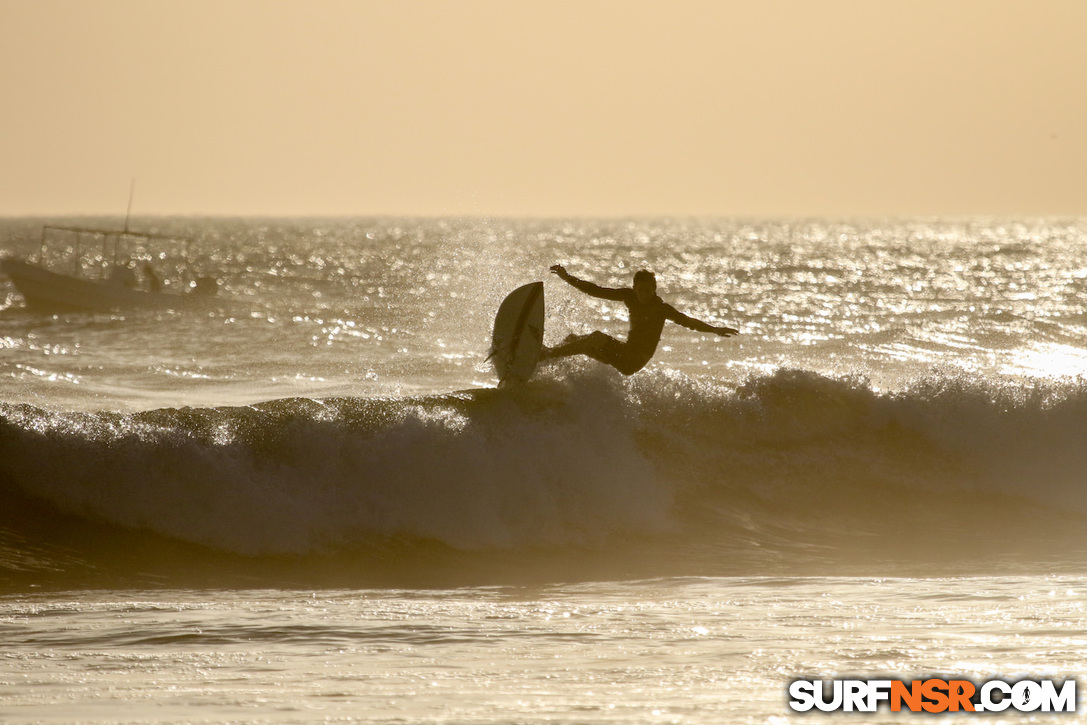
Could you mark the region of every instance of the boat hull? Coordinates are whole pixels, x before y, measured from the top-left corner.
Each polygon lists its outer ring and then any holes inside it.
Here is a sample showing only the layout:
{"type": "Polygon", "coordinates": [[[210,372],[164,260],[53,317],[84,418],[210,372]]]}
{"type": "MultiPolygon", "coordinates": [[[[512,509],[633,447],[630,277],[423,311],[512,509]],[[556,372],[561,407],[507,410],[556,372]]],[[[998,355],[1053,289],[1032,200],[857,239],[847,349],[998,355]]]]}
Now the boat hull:
{"type": "Polygon", "coordinates": [[[173,309],[190,306],[196,300],[188,296],[166,293],[156,293],[128,288],[124,286],[83,279],[53,272],[37,265],[9,258],[0,259],[0,271],[8,277],[26,302],[28,307],[45,311],[107,311],[132,308],[173,309]]]}

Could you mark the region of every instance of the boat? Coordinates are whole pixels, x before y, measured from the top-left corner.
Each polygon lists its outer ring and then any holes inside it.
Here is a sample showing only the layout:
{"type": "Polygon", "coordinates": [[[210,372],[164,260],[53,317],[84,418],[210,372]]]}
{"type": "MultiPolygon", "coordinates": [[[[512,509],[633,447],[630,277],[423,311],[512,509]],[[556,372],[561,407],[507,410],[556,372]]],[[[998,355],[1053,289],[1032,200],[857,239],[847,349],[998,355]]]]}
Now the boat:
{"type": "Polygon", "coordinates": [[[23,261],[10,257],[0,258],[0,272],[7,276],[30,308],[45,311],[109,311],[139,308],[160,309],[178,309],[203,305],[217,293],[218,283],[211,277],[195,277],[188,266],[188,238],[130,231],[127,219],[123,230],[111,230],[72,226],[44,225],[37,262],[23,261]],[[56,264],[47,264],[47,251],[58,242],[58,238],[66,238],[64,257],[70,255],[71,268],[61,271],[56,264]],[[167,260],[174,272],[163,280],[153,266],[167,260]],[[85,241],[88,237],[94,242],[93,251],[87,260],[85,241]],[[167,246],[169,251],[156,253],[149,250],[156,246],[167,246]],[[175,253],[177,245],[181,247],[180,261],[175,253]]]}

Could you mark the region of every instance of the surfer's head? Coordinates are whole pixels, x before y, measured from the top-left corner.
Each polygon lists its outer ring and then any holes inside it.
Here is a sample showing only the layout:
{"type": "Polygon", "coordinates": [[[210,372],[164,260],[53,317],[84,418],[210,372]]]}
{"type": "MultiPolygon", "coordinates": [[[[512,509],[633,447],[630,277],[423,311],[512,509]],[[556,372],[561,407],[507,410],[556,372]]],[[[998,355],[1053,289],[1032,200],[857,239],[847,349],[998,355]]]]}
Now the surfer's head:
{"type": "Polygon", "coordinates": [[[638,298],[641,302],[650,302],[656,295],[656,282],[654,273],[647,270],[640,270],[634,274],[633,281],[633,289],[638,298]]]}

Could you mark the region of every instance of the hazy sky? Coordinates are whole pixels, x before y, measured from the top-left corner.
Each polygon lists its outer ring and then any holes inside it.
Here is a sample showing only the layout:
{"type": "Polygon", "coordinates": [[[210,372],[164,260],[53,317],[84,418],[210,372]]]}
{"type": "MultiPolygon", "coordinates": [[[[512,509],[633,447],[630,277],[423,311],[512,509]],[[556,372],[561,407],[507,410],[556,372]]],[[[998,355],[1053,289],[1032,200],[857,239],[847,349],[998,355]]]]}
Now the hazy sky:
{"type": "Polygon", "coordinates": [[[85,213],[124,214],[131,178],[136,177],[136,213],[249,214],[683,215],[1087,214],[1087,3],[1083,0],[702,0],[446,1],[218,0],[0,0],[0,214],[85,213]]]}

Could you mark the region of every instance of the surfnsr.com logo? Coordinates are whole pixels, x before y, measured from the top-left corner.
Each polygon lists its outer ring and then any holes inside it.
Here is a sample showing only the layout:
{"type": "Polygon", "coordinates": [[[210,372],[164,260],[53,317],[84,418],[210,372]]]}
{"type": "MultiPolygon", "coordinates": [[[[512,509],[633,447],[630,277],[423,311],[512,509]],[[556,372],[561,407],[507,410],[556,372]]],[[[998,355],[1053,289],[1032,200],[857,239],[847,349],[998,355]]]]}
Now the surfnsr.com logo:
{"type": "Polygon", "coordinates": [[[814,709],[825,712],[876,712],[881,704],[886,704],[891,712],[905,711],[934,713],[953,712],[1002,712],[1010,709],[1020,712],[1076,712],[1076,680],[1023,680],[1015,682],[992,680],[977,685],[970,680],[929,678],[924,680],[863,680],[857,679],[811,680],[797,679],[788,688],[790,709],[799,712],[807,712],[814,709]]]}

